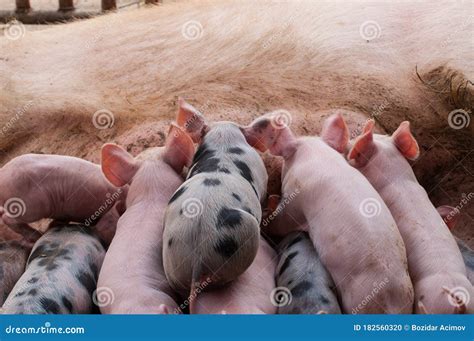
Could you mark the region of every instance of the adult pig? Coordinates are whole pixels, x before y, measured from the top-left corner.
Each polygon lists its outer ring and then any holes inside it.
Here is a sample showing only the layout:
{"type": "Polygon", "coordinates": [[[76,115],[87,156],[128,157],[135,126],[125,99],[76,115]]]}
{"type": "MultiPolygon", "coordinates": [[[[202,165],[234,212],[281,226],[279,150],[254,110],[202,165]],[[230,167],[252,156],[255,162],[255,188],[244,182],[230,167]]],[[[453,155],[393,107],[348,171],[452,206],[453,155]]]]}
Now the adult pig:
{"type": "Polygon", "coordinates": [[[183,296],[188,294],[198,287],[200,283],[209,277],[213,278],[210,287],[225,284],[240,276],[253,262],[258,251],[261,215],[261,207],[260,202],[265,196],[268,176],[262,160],[256,151],[247,143],[241,130],[236,124],[229,122],[219,122],[208,125],[201,113],[181,99],[177,121],[200,145],[195,155],[185,183],[178,189],[170,200],[166,213],[164,237],[163,258],[166,275],[171,286],[183,296]]]}
{"type": "Polygon", "coordinates": [[[82,314],[94,312],[96,308],[93,298],[93,294],[96,289],[97,276],[104,258],[105,251],[98,238],[92,234],[89,228],[82,224],[67,224],[51,228],[36,242],[28,259],[25,273],[21,277],[15,285],[3,306],[3,312],[7,314],[82,314]]]}
{"type": "Polygon", "coordinates": [[[31,245],[29,244],[14,240],[9,241],[4,241],[0,242],[0,306],[3,304],[13,287],[24,272],[28,256],[31,250],[31,245]]]}
{"type": "Polygon", "coordinates": [[[391,211],[395,219],[406,246],[410,273],[415,288],[415,312],[440,314],[461,313],[473,310],[473,300],[459,300],[457,293],[462,290],[467,296],[474,297],[473,287],[466,276],[466,269],[460,252],[452,235],[440,215],[430,201],[425,189],[419,184],[407,160],[416,160],[419,155],[419,146],[410,131],[409,121],[402,122],[396,131],[390,136],[381,135],[373,133],[374,121],[369,119],[364,127],[363,134],[354,141],[347,157],[350,162],[364,174],[381,196],[391,211]]]}
{"type": "MultiPolygon", "coordinates": [[[[200,283],[202,289],[202,293],[196,293],[196,298],[190,296],[190,300],[197,299],[189,311],[193,314],[275,314],[277,311],[277,304],[271,299],[275,292],[275,284],[274,275],[276,267],[277,257],[275,252],[265,239],[260,237],[259,247],[256,257],[248,269],[235,280],[227,285],[209,290],[200,283]]],[[[212,284],[212,278],[210,278],[207,283],[212,284]]]]}
{"type": "Polygon", "coordinates": [[[168,313],[178,308],[175,299],[175,294],[171,289],[166,279],[163,267],[162,252],[163,220],[165,210],[170,198],[184,180],[180,175],[184,166],[190,165],[194,152],[194,145],[190,137],[177,126],[171,125],[165,146],[160,148],[160,152],[156,157],[138,161],[118,145],[106,144],[102,149],[102,170],[109,181],[117,186],[130,185],[126,202],[126,211],[119,219],[116,232],[106,256],[99,277],[99,287],[107,287],[114,295],[114,300],[109,304],[101,306],[101,313],[112,313],[129,314],[133,313],[162,314],[168,313]]]}
{"type": "Polygon", "coordinates": [[[0,169],[0,219],[16,232],[21,234],[29,240],[35,241],[39,238],[40,233],[27,224],[45,218],[50,218],[63,221],[85,222],[91,224],[113,206],[114,202],[124,193],[123,189],[117,188],[108,183],[101,173],[99,166],[93,163],[75,157],[56,155],[32,154],[26,154],[15,158],[0,169]]]}
{"type": "Polygon", "coordinates": [[[297,228],[307,231],[315,247],[318,251],[322,263],[334,279],[344,312],[371,313],[411,313],[413,308],[413,288],[408,274],[405,248],[392,216],[380,197],[364,176],[350,166],[341,154],[348,141],[348,129],[341,115],[334,115],[327,119],[322,130],[321,137],[306,137],[296,138],[280,116],[270,113],[253,121],[244,131],[249,143],[262,151],[268,150],[274,155],[282,156],[284,160],[282,175],[282,191],[284,200],[277,208],[277,214],[271,216],[268,231],[283,235],[297,228]],[[379,283],[385,284],[383,290],[375,290],[379,283]],[[372,214],[371,209],[372,205],[376,206],[378,214],[372,214]]]}
{"type": "Polygon", "coordinates": [[[281,289],[282,300],[279,305],[278,314],[317,314],[321,313],[336,314],[340,314],[341,310],[339,305],[334,283],[331,276],[321,262],[317,251],[307,233],[298,231],[290,233],[282,240],[278,246],[279,259],[276,274],[276,287],[281,289]]]}

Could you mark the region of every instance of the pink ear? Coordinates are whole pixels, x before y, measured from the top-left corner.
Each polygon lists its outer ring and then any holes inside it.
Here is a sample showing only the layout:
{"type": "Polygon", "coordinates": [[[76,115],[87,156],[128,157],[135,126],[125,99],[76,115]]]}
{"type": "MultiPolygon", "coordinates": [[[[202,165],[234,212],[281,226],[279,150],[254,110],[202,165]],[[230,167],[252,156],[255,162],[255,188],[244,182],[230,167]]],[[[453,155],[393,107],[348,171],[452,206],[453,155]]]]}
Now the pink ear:
{"type": "Polygon", "coordinates": [[[181,173],[184,166],[188,166],[191,164],[193,156],[195,151],[193,142],[189,135],[185,131],[179,127],[173,124],[171,124],[165,146],[165,150],[163,156],[163,160],[171,166],[177,173],[181,173]]]}
{"type": "Polygon", "coordinates": [[[372,156],[374,151],[375,146],[373,142],[373,130],[374,126],[370,119],[366,124],[364,128],[364,133],[355,140],[354,144],[349,152],[347,156],[348,160],[352,162],[354,166],[358,167],[362,167],[366,165],[372,156]]]}
{"type": "Polygon", "coordinates": [[[178,103],[179,107],[176,119],[178,126],[182,127],[188,133],[195,143],[199,143],[207,126],[206,125],[205,120],[203,116],[198,110],[181,98],[179,98],[178,103]]]}
{"type": "Polygon", "coordinates": [[[407,121],[403,121],[400,125],[396,131],[392,134],[392,138],[394,143],[398,149],[407,159],[414,160],[419,157],[419,148],[417,142],[411,133],[410,128],[410,123],[407,121]]]}
{"type": "Polygon", "coordinates": [[[332,114],[325,122],[321,133],[321,137],[327,144],[340,153],[344,152],[346,147],[349,140],[349,132],[346,124],[341,114],[332,114]]]}
{"type": "Polygon", "coordinates": [[[130,183],[132,179],[139,167],[138,164],[130,154],[118,145],[112,144],[105,144],[102,148],[102,155],[101,164],[102,170],[106,178],[114,185],[118,187],[124,186],[125,184],[130,183]]]}
{"type": "Polygon", "coordinates": [[[450,230],[454,229],[459,220],[460,214],[459,210],[451,206],[445,205],[436,208],[441,217],[446,224],[450,230]]]}

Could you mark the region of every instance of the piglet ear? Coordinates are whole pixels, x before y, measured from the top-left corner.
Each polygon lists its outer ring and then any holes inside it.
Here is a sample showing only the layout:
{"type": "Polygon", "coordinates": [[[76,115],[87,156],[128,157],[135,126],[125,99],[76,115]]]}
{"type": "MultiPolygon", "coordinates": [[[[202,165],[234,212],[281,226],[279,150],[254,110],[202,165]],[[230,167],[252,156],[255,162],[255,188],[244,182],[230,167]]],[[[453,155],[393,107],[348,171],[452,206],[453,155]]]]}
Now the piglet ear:
{"type": "Polygon", "coordinates": [[[411,133],[410,128],[410,123],[407,121],[403,121],[400,125],[396,131],[392,134],[392,138],[394,143],[403,156],[410,160],[416,160],[419,156],[419,147],[416,140],[411,133]]]}
{"type": "Polygon", "coordinates": [[[176,119],[178,126],[182,127],[189,135],[195,143],[199,143],[207,127],[204,117],[198,110],[181,98],[179,98],[178,103],[179,107],[176,119]]]}
{"type": "Polygon", "coordinates": [[[351,149],[348,154],[347,159],[356,167],[361,167],[365,166],[370,159],[374,151],[375,146],[373,142],[373,132],[374,124],[373,120],[369,120],[366,124],[363,130],[363,134],[356,139],[351,149]]]}
{"type": "Polygon", "coordinates": [[[451,231],[454,228],[458,222],[460,217],[460,213],[459,210],[451,206],[445,205],[436,208],[441,217],[451,231]]]}
{"type": "Polygon", "coordinates": [[[163,160],[173,168],[177,173],[181,173],[184,166],[188,166],[191,164],[193,156],[195,151],[193,142],[189,135],[185,131],[179,127],[173,124],[171,124],[166,142],[163,156],[163,160]]]}
{"type": "Polygon", "coordinates": [[[346,124],[341,114],[332,114],[325,122],[321,133],[321,137],[327,144],[340,153],[344,152],[349,140],[349,132],[346,124]]]}
{"type": "Polygon", "coordinates": [[[120,187],[130,183],[132,179],[139,167],[139,165],[131,155],[121,147],[115,144],[109,144],[104,145],[102,148],[101,165],[102,171],[106,178],[115,186],[120,187]]]}

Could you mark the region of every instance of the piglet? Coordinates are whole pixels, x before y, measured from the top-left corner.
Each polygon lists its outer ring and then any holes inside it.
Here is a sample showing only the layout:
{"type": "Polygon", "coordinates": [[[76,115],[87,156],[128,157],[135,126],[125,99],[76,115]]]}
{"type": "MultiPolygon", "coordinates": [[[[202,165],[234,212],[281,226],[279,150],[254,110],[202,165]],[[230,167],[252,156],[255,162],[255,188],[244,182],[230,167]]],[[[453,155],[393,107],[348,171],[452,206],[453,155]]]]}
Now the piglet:
{"type": "MultiPolygon", "coordinates": [[[[466,267],[467,278],[474,286],[474,251],[465,243],[459,238],[453,235],[454,239],[455,239],[461,253],[464,262],[466,267]]],[[[460,210],[450,206],[444,205],[436,208],[437,210],[450,230],[454,229],[458,221],[460,214],[460,210]]]]}
{"type": "Polygon", "coordinates": [[[261,215],[260,201],[265,197],[268,176],[262,160],[259,155],[247,142],[239,126],[230,122],[219,122],[208,125],[201,113],[181,99],[176,122],[185,128],[199,146],[194,158],[186,180],[170,199],[165,218],[163,257],[166,276],[171,286],[184,297],[191,292],[190,296],[194,297],[193,290],[199,287],[209,276],[213,280],[209,287],[214,287],[231,282],[246,271],[254,260],[259,248],[259,239],[261,215]]]}
{"type": "Polygon", "coordinates": [[[474,301],[460,298],[474,297],[473,287],[466,276],[466,269],[461,254],[451,233],[433,205],[424,189],[418,182],[407,160],[415,160],[419,155],[419,146],[410,131],[409,121],[402,122],[396,131],[390,136],[373,134],[374,120],[369,120],[364,127],[363,134],[354,141],[347,156],[348,160],[365,175],[387,204],[395,219],[406,246],[410,273],[415,288],[415,312],[442,314],[472,312],[474,301]]]}
{"type": "Polygon", "coordinates": [[[112,186],[103,176],[98,165],[75,157],[55,155],[33,154],[27,154],[14,158],[0,169],[0,225],[2,221],[16,232],[22,234],[26,239],[34,242],[42,235],[28,224],[44,218],[51,218],[56,220],[81,222],[90,225],[95,224],[103,213],[107,212],[126,190],[112,186]]]}
{"type": "Polygon", "coordinates": [[[66,224],[51,228],[36,242],[28,259],[25,272],[15,285],[3,306],[3,313],[10,314],[82,314],[96,312],[97,297],[102,297],[104,293],[95,293],[97,277],[105,255],[105,251],[98,237],[92,234],[89,228],[82,224],[66,224]]]}
{"type": "Polygon", "coordinates": [[[235,280],[226,285],[210,290],[206,290],[208,285],[212,287],[212,277],[200,283],[200,292],[196,292],[196,298],[190,297],[191,303],[195,298],[195,302],[190,309],[190,313],[195,314],[276,314],[278,303],[272,298],[275,294],[275,283],[274,276],[277,259],[276,253],[266,240],[261,237],[256,257],[248,269],[235,280]]]}
{"type": "Polygon", "coordinates": [[[115,299],[109,304],[101,306],[101,313],[128,314],[163,314],[170,313],[178,309],[175,296],[166,279],[163,267],[162,250],[163,225],[165,209],[171,197],[178,187],[184,182],[180,175],[184,166],[189,166],[194,153],[194,144],[190,137],[179,127],[171,125],[165,146],[159,148],[159,152],[155,157],[143,160],[134,158],[122,148],[113,144],[105,144],[102,149],[102,170],[109,181],[116,186],[130,185],[126,202],[126,209],[118,222],[117,229],[107,253],[99,278],[99,287],[105,287],[114,293],[115,299]]]}
{"type": "Polygon", "coordinates": [[[278,247],[279,260],[276,273],[276,284],[280,291],[281,299],[279,303],[278,314],[340,314],[341,312],[334,283],[331,276],[322,263],[316,250],[307,233],[296,231],[288,234],[280,243],[278,247]]]}
{"type": "Polygon", "coordinates": [[[14,240],[4,241],[0,242],[0,307],[4,302],[14,286],[25,270],[27,259],[32,247],[29,243],[25,243],[21,241],[14,240]]]}
{"type": "Polygon", "coordinates": [[[340,153],[345,150],[349,134],[342,116],[336,114],[327,119],[322,130],[321,137],[295,137],[288,126],[284,124],[278,115],[271,113],[258,118],[243,130],[249,143],[262,151],[269,150],[273,155],[282,156],[284,160],[282,175],[282,201],[276,210],[277,214],[268,217],[269,221],[268,232],[281,235],[297,229],[307,231],[318,253],[322,263],[332,276],[340,299],[343,311],[347,313],[412,313],[413,297],[413,288],[408,273],[405,247],[392,216],[380,197],[363,175],[349,165],[340,153]]]}

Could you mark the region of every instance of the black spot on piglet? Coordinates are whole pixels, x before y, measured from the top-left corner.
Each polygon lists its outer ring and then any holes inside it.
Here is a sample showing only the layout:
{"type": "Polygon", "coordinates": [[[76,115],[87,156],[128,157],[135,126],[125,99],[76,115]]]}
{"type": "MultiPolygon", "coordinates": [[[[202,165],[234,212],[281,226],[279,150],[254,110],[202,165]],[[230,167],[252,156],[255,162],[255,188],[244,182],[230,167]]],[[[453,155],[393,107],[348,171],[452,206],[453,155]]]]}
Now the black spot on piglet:
{"type": "Polygon", "coordinates": [[[68,312],[72,312],[73,310],[73,306],[71,302],[67,297],[63,296],[62,297],[62,301],[63,305],[66,309],[68,312]]]}
{"type": "Polygon", "coordinates": [[[234,154],[240,155],[244,153],[244,150],[239,147],[232,147],[228,149],[228,152],[234,154]]]}
{"type": "Polygon", "coordinates": [[[249,183],[253,184],[253,178],[252,173],[250,169],[247,164],[243,162],[238,160],[234,160],[233,162],[238,169],[239,169],[240,173],[249,183]]]}
{"type": "Polygon", "coordinates": [[[298,253],[297,251],[289,254],[284,261],[279,271],[279,276],[281,276],[286,269],[287,269],[290,264],[292,258],[293,259],[298,253]]]}
{"type": "Polygon", "coordinates": [[[60,306],[55,301],[48,298],[42,297],[41,296],[40,301],[41,307],[44,309],[45,313],[50,314],[48,313],[54,314],[58,314],[60,310],[60,306]]]}
{"type": "Polygon", "coordinates": [[[92,293],[96,288],[96,281],[94,277],[89,274],[91,273],[82,271],[83,272],[80,272],[77,278],[87,291],[87,292],[92,293]]]}
{"type": "Polygon", "coordinates": [[[298,297],[301,296],[308,290],[313,286],[311,282],[304,280],[299,283],[292,289],[291,288],[291,292],[294,297],[298,297]]]}
{"type": "Polygon", "coordinates": [[[215,251],[219,253],[221,255],[226,258],[230,258],[238,249],[238,245],[234,238],[228,236],[224,238],[218,241],[218,242],[214,247],[215,251]]]}
{"type": "Polygon", "coordinates": [[[219,212],[218,216],[217,227],[219,229],[223,227],[235,228],[237,226],[241,224],[242,218],[241,212],[238,210],[225,207],[223,207],[219,212]]]}
{"type": "Polygon", "coordinates": [[[205,180],[204,178],[203,184],[206,186],[217,186],[221,184],[221,181],[219,179],[207,178],[205,180]]]}
{"type": "Polygon", "coordinates": [[[174,193],[169,201],[169,205],[170,204],[176,200],[185,192],[187,188],[186,186],[182,186],[174,193]]]}

